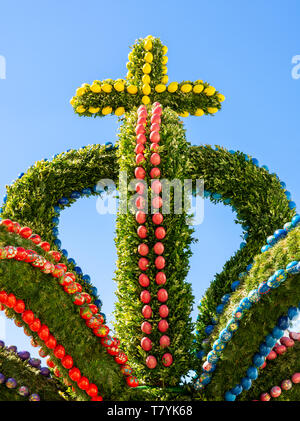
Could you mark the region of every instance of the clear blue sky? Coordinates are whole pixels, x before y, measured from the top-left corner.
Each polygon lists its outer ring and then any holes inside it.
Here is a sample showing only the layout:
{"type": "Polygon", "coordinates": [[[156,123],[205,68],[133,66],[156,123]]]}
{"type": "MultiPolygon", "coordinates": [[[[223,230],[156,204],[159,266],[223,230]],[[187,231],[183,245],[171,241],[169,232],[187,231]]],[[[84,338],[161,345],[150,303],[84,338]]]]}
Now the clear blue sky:
{"type": "MultiPolygon", "coordinates": [[[[114,116],[101,119],[79,119],[73,113],[69,101],[78,86],[96,79],[125,77],[128,48],[138,38],[150,34],[160,37],[169,48],[169,80],[206,79],[226,96],[223,111],[212,118],[206,117],[185,119],[188,140],[193,144],[220,144],[228,148],[249,153],[278,174],[286,182],[295,203],[300,203],[299,177],[296,172],[299,167],[300,141],[299,112],[300,80],[291,78],[292,57],[300,53],[299,1],[257,0],[242,2],[236,0],[194,1],[154,0],[147,2],[128,0],[100,1],[20,1],[2,2],[0,20],[0,54],[6,58],[7,66],[6,80],[0,80],[0,146],[0,198],[5,194],[4,186],[36,161],[62,151],[91,143],[115,142],[118,122],[114,116]]],[[[90,274],[101,295],[106,314],[112,314],[115,286],[112,280],[116,255],[113,241],[115,217],[97,215],[95,199],[83,199],[62,214],[60,226],[60,239],[85,272],[90,274]]],[[[197,302],[215,274],[239,246],[241,231],[228,207],[214,206],[206,202],[204,223],[195,230],[200,242],[195,246],[188,280],[192,282],[197,302]]],[[[29,348],[29,343],[18,328],[7,321],[6,342],[22,348],[29,348]]]]}

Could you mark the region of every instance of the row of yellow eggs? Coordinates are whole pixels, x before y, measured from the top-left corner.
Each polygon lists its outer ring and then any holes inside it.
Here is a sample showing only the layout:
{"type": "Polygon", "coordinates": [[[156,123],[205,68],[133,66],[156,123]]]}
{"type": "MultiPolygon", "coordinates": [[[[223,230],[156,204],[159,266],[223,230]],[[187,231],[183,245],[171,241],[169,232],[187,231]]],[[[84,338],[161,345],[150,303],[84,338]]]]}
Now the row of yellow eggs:
{"type": "MultiPolygon", "coordinates": [[[[115,115],[120,116],[124,114],[125,112],[125,108],[123,107],[118,107],[114,112],[115,115]]],[[[113,110],[112,107],[108,106],[102,109],[102,114],[105,115],[111,114],[113,110]]],[[[98,113],[100,111],[100,107],[90,107],[89,106],[88,111],[92,114],[98,113]]],[[[81,114],[82,113],[86,112],[86,108],[84,106],[80,105],[76,107],[76,111],[81,114]]],[[[208,107],[207,110],[210,114],[216,113],[219,109],[215,107],[208,107]]],[[[201,109],[197,109],[194,114],[196,116],[200,116],[204,115],[204,111],[201,109]]],[[[183,112],[178,114],[182,117],[188,117],[189,113],[186,111],[183,112]]]]}
{"type": "MultiPolygon", "coordinates": [[[[192,92],[198,94],[203,91],[207,96],[211,96],[215,94],[216,90],[214,87],[210,86],[204,89],[204,85],[200,84],[194,85],[186,83],[188,84],[183,84],[180,88],[181,92],[186,93],[192,92]]],[[[125,89],[125,84],[119,81],[118,81],[112,86],[111,84],[105,83],[101,86],[97,83],[93,83],[90,87],[91,91],[95,93],[99,93],[102,91],[106,93],[111,93],[113,87],[118,92],[123,92],[125,89]]],[[[167,86],[164,84],[159,84],[155,86],[155,91],[158,93],[162,93],[167,89],[169,93],[173,93],[178,90],[179,84],[176,82],[172,82],[167,86]]],[[[149,75],[143,75],[143,81],[142,92],[147,95],[151,94],[150,79],[149,75]]],[[[126,88],[128,93],[135,94],[139,91],[136,85],[130,85],[126,88]]],[[[76,90],[76,96],[82,96],[86,91],[86,87],[81,87],[76,90]]],[[[222,102],[225,100],[225,96],[221,94],[217,94],[219,101],[222,102]]]]}

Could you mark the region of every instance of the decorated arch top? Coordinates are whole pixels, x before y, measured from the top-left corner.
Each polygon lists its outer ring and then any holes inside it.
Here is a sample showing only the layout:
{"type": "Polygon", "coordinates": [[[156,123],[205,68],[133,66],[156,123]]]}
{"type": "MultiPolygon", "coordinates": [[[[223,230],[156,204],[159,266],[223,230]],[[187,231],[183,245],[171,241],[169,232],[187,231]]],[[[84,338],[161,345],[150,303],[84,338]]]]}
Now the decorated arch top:
{"type": "Polygon", "coordinates": [[[184,118],[190,115],[201,116],[205,114],[215,114],[221,107],[221,103],[226,98],[212,86],[202,80],[175,82],[168,83],[167,68],[168,57],[166,56],[168,49],[162,44],[161,40],[150,35],[143,39],[138,39],[128,56],[127,71],[126,79],[107,79],[102,81],[96,80],[91,84],[85,83],[77,89],[75,95],[70,102],[77,114],[87,116],[101,116],[112,114],[120,116],[138,106],[142,103],[146,105],[158,101],[164,106],[168,106],[184,118]]]}

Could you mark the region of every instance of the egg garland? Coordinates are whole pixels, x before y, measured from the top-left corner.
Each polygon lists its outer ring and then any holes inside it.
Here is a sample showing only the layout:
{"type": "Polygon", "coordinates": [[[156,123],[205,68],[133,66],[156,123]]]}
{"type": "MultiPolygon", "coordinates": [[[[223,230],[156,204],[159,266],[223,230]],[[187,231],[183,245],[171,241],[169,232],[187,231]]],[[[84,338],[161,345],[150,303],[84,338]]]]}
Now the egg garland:
{"type": "MultiPolygon", "coordinates": [[[[145,178],[143,166],[145,162],[144,152],[148,147],[146,133],[148,112],[145,105],[141,105],[137,111],[137,124],[135,129],[137,145],[135,149],[137,166],[134,170],[137,181],[135,190],[140,195],[136,200],[136,211],[135,218],[138,223],[145,224],[147,216],[145,210],[146,199],[142,203],[140,198],[144,198],[145,190],[144,185],[137,180],[145,178]],[[143,172],[138,170],[143,168],[143,172]]],[[[153,104],[151,113],[149,139],[152,143],[149,149],[153,152],[150,158],[150,162],[153,167],[158,169],[160,162],[159,150],[160,134],[159,135],[162,109],[159,103],[153,104]]],[[[157,231],[157,225],[161,225],[163,217],[159,210],[163,204],[160,196],[161,188],[161,184],[159,180],[159,173],[155,174],[152,169],[150,170],[152,198],[152,215],[151,220],[156,228],[155,233],[157,240],[162,240],[165,236],[164,228],[160,227],[162,231],[157,231]]],[[[139,284],[146,289],[150,283],[148,276],[143,271],[147,271],[150,263],[147,257],[149,251],[149,247],[146,243],[148,234],[144,225],[139,225],[137,229],[137,236],[144,241],[140,243],[137,250],[140,257],[138,266],[142,272],[139,275],[139,284]]],[[[158,285],[164,284],[166,281],[165,273],[161,271],[165,266],[165,260],[162,255],[164,251],[164,246],[161,241],[157,241],[153,247],[154,252],[156,256],[154,265],[158,271],[155,277],[158,285]]],[[[152,310],[149,304],[152,298],[148,290],[144,289],[140,295],[140,299],[145,306],[142,309],[142,313],[145,318],[152,318],[152,310]]],[[[152,370],[156,368],[157,364],[157,358],[153,355],[148,355],[145,362],[147,367],[152,370]]],[[[152,341],[147,337],[141,338],[141,347],[146,352],[150,352],[152,348],[152,341]]],[[[164,303],[168,298],[167,292],[164,288],[158,289],[157,298],[159,302],[164,303]]],[[[152,324],[143,320],[141,327],[141,331],[146,334],[151,334],[152,330],[152,324]]],[[[170,339],[166,334],[160,337],[160,346],[163,348],[170,346],[170,339]]],[[[168,357],[162,356],[162,362],[165,367],[171,366],[173,359],[168,353],[168,357]]],[[[165,332],[169,326],[163,325],[162,319],[158,323],[158,327],[160,331],[165,332]]],[[[167,306],[160,313],[160,315],[168,315],[167,306]]]]}
{"type": "MultiPolygon", "coordinates": [[[[59,282],[68,294],[72,294],[75,298],[72,304],[80,306],[80,317],[87,321],[93,317],[97,317],[98,323],[100,324],[96,329],[93,325],[86,323],[89,328],[91,326],[94,335],[100,337],[104,337],[108,335],[109,329],[106,325],[102,325],[104,318],[101,314],[98,314],[98,307],[95,305],[90,303],[90,295],[85,293],[80,294],[82,290],[81,285],[76,282],[76,278],[74,274],[70,272],[66,272],[66,266],[61,264],[59,265],[55,265],[54,270],[51,275],[56,278],[60,278],[59,282]]],[[[11,294],[7,296],[5,292],[1,290],[0,295],[0,303],[8,306],[18,312],[25,313],[27,319],[27,313],[23,311],[25,308],[25,303],[21,300],[16,301],[15,297],[11,294]],[[22,302],[22,311],[20,311],[19,308],[22,302]],[[12,302],[10,305],[9,301],[10,299],[12,302]]],[[[6,246],[4,249],[0,248],[0,256],[1,260],[8,259],[16,259],[17,255],[17,247],[11,246],[6,246]]],[[[49,332],[44,336],[45,327],[41,325],[38,319],[32,321],[29,326],[32,331],[37,332],[42,340],[46,340],[49,336],[49,332]]],[[[36,264],[36,262],[42,257],[36,254],[35,256],[35,260],[30,263],[42,271],[46,261],[42,259],[42,263],[36,264]]],[[[27,252],[26,249],[22,261],[29,263],[27,260],[27,252]]],[[[111,349],[107,349],[107,353],[111,353],[111,349]]],[[[116,353],[116,355],[119,353],[119,349],[116,353]]]]}
{"type": "MultiPolygon", "coordinates": [[[[253,304],[251,301],[253,296],[257,297],[257,294],[263,295],[274,289],[279,287],[281,283],[285,281],[288,275],[294,275],[300,272],[300,262],[293,262],[293,269],[291,273],[286,270],[277,270],[267,281],[260,284],[257,289],[250,292],[250,297],[247,297],[241,300],[238,306],[232,311],[232,318],[229,322],[229,326],[232,326],[232,323],[236,323],[236,328],[239,328],[237,323],[252,306],[253,304]],[[262,289],[262,286],[267,286],[268,290],[262,289]]],[[[220,358],[223,350],[220,346],[220,342],[227,343],[230,341],[233,335],[233,330],[226,328],[222,330],[217,341],[213,344],[213,348],[207,355],[207,363],[211,363],[216,364],[220,358]]],[[[210,382],[211,377],[205,379],[205,384],[201,384],[201,375],[196,380],[194,384],[195,390],[201,390],[200,383],[203,387],[210,382]]],[[[254,365],[261,366],[264,361],[264,357],[260,354],[254,355],[254,365]]],[[[282,330],[279,330],[278,334],[281,335],[278,339],[283,335],[282,330]]],[[[286,266],[291,268],[291,262],[286,266]]],[[[298,312],[297,310],[296,313],[292,312],[294,317],[298,312]]]]}
{"type": "MultiPolygon", "coordinates": [[[[258,353],[254,354],[252,361],[253,365],[248,368],[246,375],[241,381],[239,385],[242,389],[237,395],[234,389],[229,390],[224,394],[225,401],[235,401],[238,394],[240,394],[244,390],[248,390],[252,387],[252,382],[258,378],[259,374],[259,370],[266,366],[267,361],[274,359],[272,352],[274,352],[280,356],[283,352],[278,350],[278,339],[283,344],[285,343],[288,347],[292,347],[294,344],[294,340],[291,338],[296,336],[294,332],[290,332],[289,337],[290,338],[284,337],[284,331],[288,328],[289,324],[292,320],[287,316],[282,316],[278,318],[277,324],[274,328],[271,333],[266,336],[264,341],[260,345],[258,353]],[[271,354],[271,358],[267,358],[270,356],[271,354]]],[[[285,350],[287,348],[284,346],[285,350]]]]}
{"type": "Polygon", "coordinates": [[[300,382],[300,373],[294,373],[291,378],[292,379],[286,379],[281,382],[281,386],[274,386],[271,388],[269,393],[262,393],[259,398],[260,401],[268,401],[272,399],[270,398],[277,398],[281,395],[282,391],[287,391],[292,389],[294,383],[295,384],[299,384],[300,382]]]}
{"type": "MultiPolygon", "coordinates": [[[[261,298],[261,296],[270,292],[271,288],[277,288],[281,283],[285,281],[288,274],[294,274],[299,273],[300,263],[297,261],[293,261],[288,264],[285,271],[284,270],[276,271],[273,276],[268,279],[268,281],[261,283],[256,290],[252,290],[248,295],[247,299],[249,300],[248,306],[251,307],[251,304],[258,302],[261,298]]],[[[274,237],[274,242],[269,248],[274,246],[279,240],[285,237],[287,233],[299,226],[300,222],[300,215],[296,214],[291,221],[285,224],[283,229],[275,231],[277,238],[276,242],[274,237]]],[[[224,310],[226,304],[229,302],[231,294],[226,294],[221,298],[221,303],[216,309],[216,314],[222,314],[224,310]]],[[[208,336],[212,333],[217,323],[212,323],[214,324],[206,326],[205,332],[208,336]]],[[[245,273],[240,273],[239,277],[242,279],[252,268],[252,264],[247,266],[245,273]]],[[[240,281],[237,281],[232,284],[232,289],[234,290],[240,285],[240,281]]],[[[198,359],[202,359],[204,355],[200,352],[199,348],[196,354],[198,359]]],[[[243,312],[236,309],[237,312],[234,317],[237,321],[237,315],[243,316],[243,312]]]]}

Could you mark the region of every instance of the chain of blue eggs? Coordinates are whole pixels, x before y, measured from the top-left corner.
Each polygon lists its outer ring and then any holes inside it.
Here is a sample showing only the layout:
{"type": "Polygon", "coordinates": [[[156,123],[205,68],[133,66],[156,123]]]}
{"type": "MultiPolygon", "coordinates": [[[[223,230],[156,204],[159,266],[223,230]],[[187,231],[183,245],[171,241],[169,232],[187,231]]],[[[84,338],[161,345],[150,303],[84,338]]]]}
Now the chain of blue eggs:
{"type": "Polygon", "coordinates": [[[248,390],[251,388],[253,381],[257,379],[259,375],[259,370],[263,365],[267,356],[268,356],[274,346],[284,335],[285,330],[287,330],[290,324],[298,315],[300,311],[300,301],[297,307],[289,307],[287,315],[279,317],[276,325],[273,329],[272,332],[267,335],[264,340],[259,347],[259,352],[254,354],[252,361],[253,364],[247,369],[246,376],[241,379],[240,383],[236,385],[225,393],[225,401],[235,401],[237,396],[241,394],[244,390],[248,390]]]}
{"type": "MultiPolygon", "coordinates": [[[[204,364],[205,368],[195,382],[194,386],[196,390],[199,390],[211,382],[212,374],[216,368],[216,364],[227,344],[239,327],[239,320],[241,320],[246,312],[251,308],[253,304],[259,301],[263,295],[280,286],[280,284],[286,280],[288,275],[294,275],[300,272],[300,261],[292,261],[283,269],[278,270],[266,281],[260,283],[257,289],[250,291],[247,297],[243,298],[235,309],[233,310],[232,317],[227,324],[226,328],[221,331],[218,339],[214,342],[212,350],[207,355],[207,360],[204,364]]],[[[300,215],[295,215],[289,224],[286,233],[297,227],[300,223],[300,215]]],[[[298,313],[298,309],[295,307],[290,307],[289,311],[291,316],[293,313],[295,318],[298,313]]],[[[200,353],[198,352],[197,356],[202,358],[200,353]]],[[[278,240],[282,238],[281,236],[278,240]]]]}

